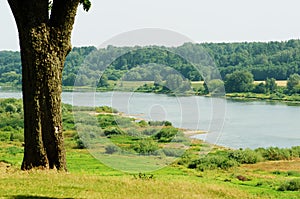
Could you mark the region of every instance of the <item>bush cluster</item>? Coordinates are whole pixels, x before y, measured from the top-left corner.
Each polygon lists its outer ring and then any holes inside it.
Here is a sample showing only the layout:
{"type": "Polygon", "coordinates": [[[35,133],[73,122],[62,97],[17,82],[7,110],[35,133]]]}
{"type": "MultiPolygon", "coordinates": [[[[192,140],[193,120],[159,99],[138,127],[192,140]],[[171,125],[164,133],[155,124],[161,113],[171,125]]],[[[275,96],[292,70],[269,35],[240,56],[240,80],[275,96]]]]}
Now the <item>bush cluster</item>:
{"type": "Polygon", "coordinates": [[[279,186],[278,191],[300,191],[300,180],[298,177],[297,179],[293,179],[289,181],[287,181],[283,183],[279,186]]]}
{"type": "Polygon", "coordinates": [[[276,147],[262,148],[255,149],[255,152],[262,155],[263,159],[266,160],[289,160],[293,158],[299,158],[300,156],[300,146],[294,146],[296,147],[288,148],[280,148],[276,147]]]}
{"type": "Polygon", "coordinates": [[[218,169],[228,169],[232,167],[240,165],[238,163],[238,162],[225,156],[219,155],[209,155],[193,161],[188,165],[188,168],[192,168],[197,169],[201,171],[207,170],[218,169]]]}
{"type": "MultiPolygon", "coordinates": [[[[218,168],[223,169],[227,169],[231,167],[237,166],[241,164],[254,164],[258,162],[264,161],[277,160],[289,160],[293,158],[300,158],[300,146],[296,146],[289,149],[287,148],[270,147],[265,149],[266,148],[259,148],[254,150],[248,149],[244,149],[224,151],[213,153],[200,158],[195,159],[185,158],[185,155],[181,159],[183,160],[178,161],[178,164],[182,164],[187,165],[188,168],[197,169],[202,171],[210,169],[216,169],[218,168]]],[[[290,171],[291,175],[296,175],[296,174],[290,171]]]]}
{"type": "Polygon", "coordinates": [[[241,164],[254,164],[258,162],[262,161],[263,158],[262,158],[261,154],[255,152],[255,151],[248,149],[244,149],[246,150],[236,150],[228,152],[228,158],[236,161],[241,164]]]}
{"type": "Polygon", "coordinates": [[[117,113],[119,112],[115,109],[111,107],[107,106],[103,106],[99,107],[96,107],[95,110],[96,112],[101,113],[117,113]]]}
{"type": "Polygon", "coordinates": [[[169,127],[165,127],[163,128],[152,137],[159,142],[171,142],[175,137],[176,136],[180,133],[178,129],[171,126],[169,127]]]}

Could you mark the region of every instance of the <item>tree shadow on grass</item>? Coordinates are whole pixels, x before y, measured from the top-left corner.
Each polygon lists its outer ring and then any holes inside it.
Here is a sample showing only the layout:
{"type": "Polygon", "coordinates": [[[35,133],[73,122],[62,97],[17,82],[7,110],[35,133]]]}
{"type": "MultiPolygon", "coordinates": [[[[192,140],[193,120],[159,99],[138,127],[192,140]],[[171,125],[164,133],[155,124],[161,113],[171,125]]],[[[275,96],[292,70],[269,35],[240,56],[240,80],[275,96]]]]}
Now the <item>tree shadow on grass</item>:
{"type": "Polygon", "coordinates": [[[36,196],[22,195],[19,195],[15,196],[11,196],[7,198],[14,199],[74,199],[72,198],[60,198],[52,197],[36,196]]]}

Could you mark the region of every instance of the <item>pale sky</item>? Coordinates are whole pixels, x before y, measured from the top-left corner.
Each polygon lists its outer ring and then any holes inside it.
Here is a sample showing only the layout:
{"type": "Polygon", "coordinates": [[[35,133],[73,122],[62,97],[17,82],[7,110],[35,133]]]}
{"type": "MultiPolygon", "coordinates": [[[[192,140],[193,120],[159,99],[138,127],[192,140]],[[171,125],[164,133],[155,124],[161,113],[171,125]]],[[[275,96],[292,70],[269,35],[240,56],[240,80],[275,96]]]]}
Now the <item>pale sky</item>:
{"type": "MultiPolygon", "coordinates": [[[[73,46],[86,46],[90,45],[97,46],[110,39],[114,36],[125,32],[145,28],[157,28],[169,30],[179,33],[197,42],[224,42],[247,41],[269,41],[274,40],[279,41],[300,38],[300,0],[92,0],[92,9],[87,13],[83,11],[82,7],[79,8],[73,32],[72,41],[73,46]]],[[[9,7],[6,0],[0,0],[0,25],[1,29],[0,38],[0,50],[19,50],[17,31],[15,23],[9,7]]]]}

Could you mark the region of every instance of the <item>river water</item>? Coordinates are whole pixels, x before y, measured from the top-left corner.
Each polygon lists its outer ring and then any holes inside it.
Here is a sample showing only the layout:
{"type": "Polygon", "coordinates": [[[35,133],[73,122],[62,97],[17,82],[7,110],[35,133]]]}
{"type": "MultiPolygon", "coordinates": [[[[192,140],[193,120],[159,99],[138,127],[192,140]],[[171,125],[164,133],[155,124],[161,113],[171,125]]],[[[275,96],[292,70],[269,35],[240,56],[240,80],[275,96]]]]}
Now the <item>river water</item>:
{"type": "MultiPolygon", "coordinates": [[[[138,118],[149,120],[167,120],[172,122],[175,127],[204,131],[210,133],[196,136],[211,143],[234,148],[253,148],[274,146],[281,147],[288,147],[300,145],[300,106],[289,106],[285,104],[256,101],[252,102],[245,102],[197,96],[185,97],[131,92],[100,92],[96,93],[90,92],[65,92],[63,95],[63,102],[66,103],[79,106],[97,106],[106,105],[114,107],[120,111],[138,118]]],[[[0,98],[21,98],[21,92],[0,92],[0,98]]]]}

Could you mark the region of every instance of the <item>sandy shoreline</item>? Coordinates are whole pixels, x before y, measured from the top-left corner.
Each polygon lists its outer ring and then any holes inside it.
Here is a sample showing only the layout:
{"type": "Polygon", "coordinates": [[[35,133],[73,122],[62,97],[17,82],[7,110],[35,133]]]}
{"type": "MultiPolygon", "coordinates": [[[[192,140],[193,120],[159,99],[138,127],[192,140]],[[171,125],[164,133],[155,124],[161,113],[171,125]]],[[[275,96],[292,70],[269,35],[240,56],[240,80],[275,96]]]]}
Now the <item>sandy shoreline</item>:
{"type": "Polygon", "coordinates": [[[188,136],[189,137],[197,135],[200,135],[207,134],[207,132],[198,130],[184,129],[179,129],[183,131],[184,135],[188,136]]]}

